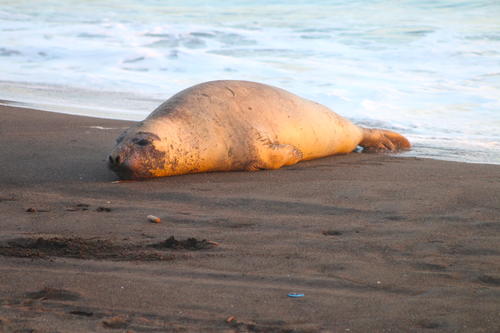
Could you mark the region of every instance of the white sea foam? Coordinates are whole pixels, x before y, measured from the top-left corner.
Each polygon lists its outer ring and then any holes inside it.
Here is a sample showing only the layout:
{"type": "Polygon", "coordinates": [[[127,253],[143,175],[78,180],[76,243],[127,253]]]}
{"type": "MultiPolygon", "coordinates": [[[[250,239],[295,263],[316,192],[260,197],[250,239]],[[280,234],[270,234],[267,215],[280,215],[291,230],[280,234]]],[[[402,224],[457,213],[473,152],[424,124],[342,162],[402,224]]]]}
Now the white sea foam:
{"type": "Polygon", "coordinates": [[[46,109],[111,118],[139,120],[146,116],[156,105],[181,89],[203,81],[219,79],[241,79],[258,81],[282,87],[304,97],[315,100],[364,125],[381,126],[404,132],[416,146],[411,155],[473,162],[500,163],[500,3],[492,0],[444,1],[435,2],[415,0],[393,1],[344,0],[250,1],[223,0],[219,1],[186,0],[182,2],[153,0],[57,1],[0,0],[0,99],[36,104],[46,109]]]}

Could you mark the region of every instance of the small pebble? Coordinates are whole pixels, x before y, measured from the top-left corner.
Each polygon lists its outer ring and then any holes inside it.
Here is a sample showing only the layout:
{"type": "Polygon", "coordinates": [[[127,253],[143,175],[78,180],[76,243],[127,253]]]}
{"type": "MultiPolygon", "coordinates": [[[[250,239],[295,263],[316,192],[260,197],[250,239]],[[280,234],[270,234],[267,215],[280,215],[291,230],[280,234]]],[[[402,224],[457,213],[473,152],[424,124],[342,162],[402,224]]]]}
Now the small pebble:
{"type": "Polygon", "coordinates": [[[148,215],[147,218],[150,222],[155,223],[160,223],[161,221],[161,219],[160,218],[153,215],[148,215]]]}

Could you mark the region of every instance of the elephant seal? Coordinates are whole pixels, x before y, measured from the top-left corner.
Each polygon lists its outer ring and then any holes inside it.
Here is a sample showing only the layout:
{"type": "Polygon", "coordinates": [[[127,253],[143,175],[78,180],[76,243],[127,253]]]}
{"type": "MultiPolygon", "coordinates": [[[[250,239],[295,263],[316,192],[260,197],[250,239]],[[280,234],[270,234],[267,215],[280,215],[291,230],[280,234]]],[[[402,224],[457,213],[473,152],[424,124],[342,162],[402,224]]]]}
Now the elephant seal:
{"type": "Polygon", "coordinates": [[[359,145],[370,151],[394,151],[411,148],[409,141],[401,135],[391,131],[363,128],[336,114],[325,106],[299,97],[282,89],[254,82],[229,80],[202,83],[181,91],[162,104],[144,120],[126,130],[117,140],[117,144],[109,156],[108,165],[121,179],[138,179],[214,171],[275,169],[301,161],[313,159],[335,154],[343,154],[351,152],[359,145]]]}

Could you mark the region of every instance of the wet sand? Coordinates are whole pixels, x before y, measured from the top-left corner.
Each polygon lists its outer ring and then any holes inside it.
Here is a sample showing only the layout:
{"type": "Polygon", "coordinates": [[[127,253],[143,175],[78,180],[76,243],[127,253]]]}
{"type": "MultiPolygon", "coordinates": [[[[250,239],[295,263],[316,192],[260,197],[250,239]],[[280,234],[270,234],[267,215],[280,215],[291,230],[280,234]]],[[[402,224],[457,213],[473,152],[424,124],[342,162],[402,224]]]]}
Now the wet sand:
{"type": "Polygon", "coordinates": [[[500,166],[469,164],[371,154],[351,154],[306,162],[274,171],[195,174],[140,182],[118,182],[104,163],[116,137],[130,122],[80,117],[0,105],[0,332],[423,332],[496,332],[500,325],[500,166]],[[162,218],[160,224],[147,221],[148,214],[162,218]],[[286,296],[292,292],[305,294],[300,299],[286,296]]]}

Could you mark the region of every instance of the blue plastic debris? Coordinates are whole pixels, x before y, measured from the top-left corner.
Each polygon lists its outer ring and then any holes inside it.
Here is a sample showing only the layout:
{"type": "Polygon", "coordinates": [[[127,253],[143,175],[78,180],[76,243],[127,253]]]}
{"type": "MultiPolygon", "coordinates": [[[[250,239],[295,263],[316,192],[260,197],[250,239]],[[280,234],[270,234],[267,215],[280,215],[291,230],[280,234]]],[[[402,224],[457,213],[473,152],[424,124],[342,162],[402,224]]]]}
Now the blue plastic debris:
{"type": "Polygon", "coordinates": [[[303,297],[306,295],[299,293],[290,293],[289,292],[288,297],[297,298],[303,297]]]}

